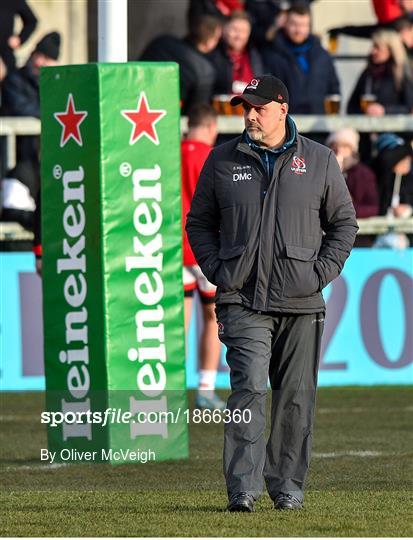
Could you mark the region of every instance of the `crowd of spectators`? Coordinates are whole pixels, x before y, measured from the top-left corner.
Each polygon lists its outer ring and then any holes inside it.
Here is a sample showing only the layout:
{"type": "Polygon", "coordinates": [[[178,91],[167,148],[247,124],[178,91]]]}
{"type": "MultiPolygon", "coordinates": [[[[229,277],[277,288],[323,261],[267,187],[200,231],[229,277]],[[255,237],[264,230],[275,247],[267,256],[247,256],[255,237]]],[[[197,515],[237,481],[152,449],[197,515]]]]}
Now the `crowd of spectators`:
{"type": "MultiPolygon", "coordinates": [[[[209,84],[209,96],[204,91],[202,100],[182,76],[181,85],[182,106],[184,113],[199,103],[211,103],[215,98],[223,99],[226,95],[239,94],[252,78],[268,73],[278,76],[287,86],[290,98],[289,110],[291,114],[326,114],[325,101],[330,96],[341,97],[340,82],[332,55],[323,47],[319,38],[312,31],[311,2],[300,0],[262,0],[258,2],[251,0],[190,0],[188,18],[189,28],[198,29],[213,18],[222,30],[216,46],[198,52],[212,68],[202,71],[215,81],[209,84]]],[[[372,0],[378,19],[378,24],[362,27],[361,36],[371,38],[371,47],[365,68],[354,84],[350,99],[344,108],[348,114],[364,114],[368,116],[381,116],[395,114],[413,114],[413,3],[406,0],[372,0]]],[[[373,136],[378,140],[363,163],[359,150],[360,135],[349,127],[332,134],[324,141],[336,154],[345,177],[359,218],[391,214],[404,217],[411,215],[413,203],[411,162],[412,148],[409,140],[389,134],[394,149],[382,145],[383,137],[373,136]],[[397,156],[402,150],[406,153],[404,166],[384,167],[390,155],[397,156]],[[404,171],[397,205],[391,195],[398,169],[404,171]]],[[[151,60],[175,59],[183,67],[176,45],[172,47],[161,47],[162,51],[154,52],[153,43],[174,39],[174,43],[187,43],[189,39],[180,40],[171,36],[162,36],[153,41],[139,59],[148,60],[148,50],[152,51],[151,60]]]]}
{"type": "MultiPolygon", "coordinates": [[[[248,81],[265,73],[270,73],[285,81],[290,97],[290,113],[295,114],[325,114],[325,97],[341,94],[340,83],[331,54],[323,47],[319,38],[312,31],[311,2],[303,0],[244,0],[190,0],[188,14],[188,35],[184,40],[168,35],[159,36],[149,44],[139,59],[144,60],[176,60],[181,66],[181,91],[183,111],[198,103],[210,103],[214,95],[241,93],[248,81]],[[192,80],[198,81],[203,88],[201,93],[192,80]],[[194,55],[193,62],[189,61],[189,47],[194,55]]],[[[385,21],[369,27],[368,37],[372,39],[372,46],[365,69],[354,85],[354,90],[346,108],[349,114],[364,114],[372,116],[413,112],[413,75],[412,71],[413,39],[413,10],[409,12],[409,3],[404,0],[386,0],[388,4],[394,4],[390,15],[379,0],[374,0],[374,6],[381,21],[385,21]],[[374,98],[366,109],[362,109],[364,94],[374,98]],[[392,16],[391,25],[387,19],[392,16]]]]}
{"type": "MultiPolygon", "coordinates": [[[[176,61],[180,67],[181,110],[184,115],[198,105],[210,105],[214,99],[241,93],[251,79],[269,72],[284,81],[290,93],[290,114],[325,114],[325,100],[330,96],[340,97],[341,89],[333,58],[312,30],[311,0],[190,0],[187,16],[188,31],[184,39],[168,34],[158,35],[147,45],[138,59],[144,61],[176,61]]],[[[332,35],[337,36],[340,32],[372,40],[365,69],[354,83],[350,99],[343,109],[349,114],[363,114],[370,116],[413,113],[413,0],[372,0],[377,17],[376,25],[332,29],[332,35]]],[[[352,195],[359,218],[389,214],[405,217],[411,215],[413,203],[413,174],[411,170],[412,149],[408,133],[404,140],[395,134],[386,139],[375,134],[377,141],[372,154],[360,158],[358,133],[351,129],[343,129],[323,140],[336,154],[352,195]],[[392,192],[395,181],[401,173],[402,177],[396,206],[392,192]],[[400,166],[389,158],[390,152],[394,157],[403,154],[404,164],[400,166]]],[[[41,67],[56,64],[59,56],[60,36],[57,32],[49,33],[38,42],[25,65],[17,70],[13,52],[32,34],[37,20],[24,0],[5,0],[0,3],[0,41],[1,115],[39,117],[39,71],[41,67]],[[17,15],[21,18],[24,27],[18,36],[13,34],[13,20],[17,15]]],[[[24,137],[17,142],[17,167],[1,175],[9,180],[14,179],[26,187],[29,198],[24,211],[31,211],[38,187],[38,138],[24,137]]],[[[20,221],[30,229],[32,221],[24,214],[20,221]]],[[[13,183],[2,181],[9,191],[13,183]]],[[[3,208],[10,196],[3,197],[3,208]]],[[[9,213],[3,209],[3,218],[9,213]]],[[[8,214],[16,217],[15,211],[8,214]]]]}

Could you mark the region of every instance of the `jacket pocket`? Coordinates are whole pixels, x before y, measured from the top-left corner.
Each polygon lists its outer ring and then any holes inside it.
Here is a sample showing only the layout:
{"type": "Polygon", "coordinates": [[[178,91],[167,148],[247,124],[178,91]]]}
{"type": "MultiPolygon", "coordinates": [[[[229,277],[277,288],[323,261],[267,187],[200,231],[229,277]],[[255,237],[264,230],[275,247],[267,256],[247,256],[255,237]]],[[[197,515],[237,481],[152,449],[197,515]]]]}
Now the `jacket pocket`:
{"type": "Polygon", "coordinates": [[[314,248],[309,248],[291,245],[286,245],[285,251],[286,257],[285,259],[283,296],[287,298],[300,298],[312,296],[320,290],[320,284],[319,279],[314,267],[314,261],[317,260],[317,250],[314,248]]]}
{"type": "Polygon", "coordinates": [[[246,250],[246,245],[236,245],[238,246],[224,247],[220,248],[218,256],[221,261],[221,263],[215,274],[215,283],[225,291],[234,290],[241,288],[245,281],[246,277],[246,269],[244,262],[246,250]]]}

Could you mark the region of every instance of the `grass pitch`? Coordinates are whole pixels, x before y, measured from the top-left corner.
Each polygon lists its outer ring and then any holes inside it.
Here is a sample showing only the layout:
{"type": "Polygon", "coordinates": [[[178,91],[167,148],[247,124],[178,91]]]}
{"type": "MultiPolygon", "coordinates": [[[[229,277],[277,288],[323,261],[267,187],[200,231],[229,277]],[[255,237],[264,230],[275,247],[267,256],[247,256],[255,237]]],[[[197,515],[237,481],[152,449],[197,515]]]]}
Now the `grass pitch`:
{"type": "Polygon", "coordinates": [[[273,510],[270,498],[265,494],[256,505],[256,512],[252,514],[230,514],[225,511],[226,499],[221,460],[224,425],[190,425],[190,459],[186,461],[113,466],[105,464],[77,464],[54,468],[42,465],[39,456],[40,448],[46,447],[45,431],[40,427],[39,416],[44,404],[42,393],[2,394],[1,491],[0,504],[2,516],[0,529],[2,536],[302,536],[413,536],[412,492],[413,482],[413,412],[411,387],[319,389],[311,469],[308,478],[304,510],[300,512],[278,512],[273,510]]]}

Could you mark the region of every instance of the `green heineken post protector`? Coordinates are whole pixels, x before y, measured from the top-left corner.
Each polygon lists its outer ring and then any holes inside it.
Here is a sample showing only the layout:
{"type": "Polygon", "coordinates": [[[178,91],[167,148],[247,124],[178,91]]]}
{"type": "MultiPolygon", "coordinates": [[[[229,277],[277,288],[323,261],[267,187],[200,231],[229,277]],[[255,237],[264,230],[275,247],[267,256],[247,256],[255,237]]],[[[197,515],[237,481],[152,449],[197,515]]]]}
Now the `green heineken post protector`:
{"type": "Polygon", "coordinates": [[[56,460],[90,459],[84,452],[94,453],[93,459],[120,462],[135,461],[140,452],[150,452],[154,461],[188,457],[185,373],[185,356],[182,283],[179,78],[178,66],[173,63],[128,63],[124,64],[94,64],[45,68],[40,75],[41,119],[43,287],[46,383],[47,390],[46,411],[65,414],[63,423],[48,427],[49,450],[56,451],[56,460]]]}

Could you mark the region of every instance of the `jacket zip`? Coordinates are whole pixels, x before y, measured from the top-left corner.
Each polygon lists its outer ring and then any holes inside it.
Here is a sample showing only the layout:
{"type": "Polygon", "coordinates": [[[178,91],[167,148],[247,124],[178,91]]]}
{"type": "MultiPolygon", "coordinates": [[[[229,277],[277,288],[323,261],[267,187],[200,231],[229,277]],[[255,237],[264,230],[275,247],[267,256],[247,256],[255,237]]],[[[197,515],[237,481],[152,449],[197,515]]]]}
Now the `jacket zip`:
{"type": "MultiPolygon", "coordinates": [[[[276,233],[275,235],[277,217],[276,212],[278,204],[278,191],[280,172],[282,168],[286,162],[289,158],[290,154],[294,153],[296,148],[294,144],[294,150],[291,152],[287,151],[280,156],[275,165],[272,182],[273,180],[274,184],[274,202],[275,206],[274,225],[274,234],[273,239],[271,243],[271,253],[270,260],[272,265],[274,254],[274,246],[276,237],[276,233]]],[[[272,266],[268,279],[267,292],[265,304],[265,310],[268,311],[271,286],[271,282],[272,266]]]]}
{"type": "Polygon", "coordinates": [[[269,303],[272,268],[272,264],[274,255],[274,246],[276,234],[275,233],[277,216],[276,213],[278,197],[279,173],[286,160],[285,154],[291,154],[287,151],[279,157],[275,165],[271,182],[274,182],[274,202],[275,206],[274,223],[274,235],[271,244],[270,259],[271,269],[268,278],[265,305],[265,311],[268,311],[268,307],[269,303]]]}
{"type": "Polygon", "coordinates": [[[265,311],[267,311],[269,302],[270,290],[270,285],[272,270],[272,264],[274,253],[275,232],[277,215],[276,217],[276,211],[278,195],[278,191],[279,171],[281,167],[279,158],[277,161],[274,168],[272,182],[274,182],[274,189],[273,187],[274,195],[275,210],[274,217],[274,236],[271,243],[270,258],[269,258],[271,266],[270,274],[269,274],[267,283],[267,287],[265,305],[265,311]]]}
{"type": "MultiPolygon", "coordinates": [[[[253,157],[257,160],[260,166],[264,172],[268,180],[268,184],[265,190],[263,204],[264,206],[266,197],[271,180],[267,171],[259,155],[254,151],[247,146],[247,148],[239,148],[239,150],[253,157]]],[[[260,257],[261,250],[262,222],[262,211],[261,213],[260,222],[259,243],[258,247],[257,266],[257,277],[252,304],[254,306],[257,289],[258,283],[258,268],[260,257]]],[[[261,313],[260,309],[257,313],[261,313]]]]}
{"type": "MultiPolygon", "coordinates": [[[[274,186],[275,196],[275,205],[278,199],[278,188],[279,172],[282,166],[291,154],[293,154],[296,149],[296,144],[295,144],[280,155],[275,164],[275,165],[272,177],[271,179],[259,155],[254,151],[248,147],[244,149],[239,148],[239,150],[254,157],[259,162],[261,167],[264,171],[269,181],[264,197],[263,206],[265,205],[265,201],[267,197],[267,194],[272,182],[275,182],[274,186]]],[[[260,225],[260,234],[258,250],[257,269],[257,281],[255,287],[252,305],[254,306],[258,285],[258,268],[260,257],[262,242],[262,216],[263,212],[261,212],[260,225]]],[[[267,282],[266,300],[265,301],[264,310],[268,310],[270,291],[271,270],[267,282]]],[[[271,246],[271,255],[269,260],[272,262],[274,252],[275,232],[276,218],[274,221],[274,237],[271,246]]],[[[261,309],[257,311],[261,314],[261,309]]]]}

